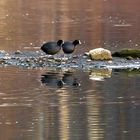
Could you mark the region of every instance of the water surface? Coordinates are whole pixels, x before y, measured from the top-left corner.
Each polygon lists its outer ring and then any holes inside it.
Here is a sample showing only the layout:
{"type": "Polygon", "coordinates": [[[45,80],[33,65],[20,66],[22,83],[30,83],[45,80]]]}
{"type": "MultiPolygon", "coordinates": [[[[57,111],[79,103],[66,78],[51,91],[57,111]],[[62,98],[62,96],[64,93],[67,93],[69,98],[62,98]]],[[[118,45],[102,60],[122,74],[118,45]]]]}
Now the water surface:
{"type": "Polygon", "coordinates": [[[93,48],[102,47],[108,48],[113,51],[117,50],[121,48],[140,48],[140,28],[139,26],[140,22],[140,18],[139,14],[140,10],[139,8],[140,2],[139,0],[132,1],[128,0],[119,1],[111,0],[96,0],[92,1],[80,0],[63,0],[59,1],[55,0],[50,1],[50,0],[45,1],[45,0],[40,1],[34,0],[21,0],[23,1],[15,0],[1,0],[0,5],[0,42],[1,44],[0,49],[8,50],[27,49],[35,50],[39,48],[44,41],[55,40],[60,39],[69,40],[80,39],[83,43],[83,47],[79,47],[76,53],[81,53],[89,50],[93,48]]]}
{"type": "Polygon", "coordinates": [[[140,107],[139,109],[140,101],[140,97],[139,93],[140,89],[140,75],[139,71],[134,72],[124,71],[114,71],[105,69],[93,69],[90,71],[71,70],[51,69],[46,69],[42,70],[36,69],[33,70],[29,69],[23,69],[12,67],[7,67],[5,68],[0,68],[0,122],[1,138],[5,137],[5,140],[12,139],[40,140],[45,139],[78,139],[82,140],[89,139],[107,139],[111,140],[116,139],[126,139],[128,140],[140,138],[139,132],[140,128],[140,107]],[[58,80],[62,80],[66,83],[61,88],[57,85],[58,80]],[[73,83],[75,79],[81,86],[74,86],[73,83]]]}
{"type": "MultiPolygon", "coordinates": [[[[41,68],[35,69],[7,66],[0,66],[0,139],[11,140],[91,140],[95,139],[110,140],[139,140],[140,138],[140,88],[140,69],[131,70],[93,69],[85,71],[74,69],[61,69],[41,68]],[[61,88],[58,84],[58,80],[63,80],[64,84],[61,88]],[[73,83],[76,80],[80,86],[74,86],[73,83]]],[[[83,44],[76,49],[75,53],[82,53],[96,47],[103,47],[114,51],[123,48],[140,48],[140,15],[139,0],[132,1],[128,0],[96,0],[92,1],[82,0],[59,0],[61,1],[53,0],[42,1],[32,0],[0,0],[0,50],[4,50],[11,52],[18,50],[27,51],[29,50],[36,51],[40,50],[41,44],[45,41],[61,39],[68,40],[80,39],[83,44]]]]}

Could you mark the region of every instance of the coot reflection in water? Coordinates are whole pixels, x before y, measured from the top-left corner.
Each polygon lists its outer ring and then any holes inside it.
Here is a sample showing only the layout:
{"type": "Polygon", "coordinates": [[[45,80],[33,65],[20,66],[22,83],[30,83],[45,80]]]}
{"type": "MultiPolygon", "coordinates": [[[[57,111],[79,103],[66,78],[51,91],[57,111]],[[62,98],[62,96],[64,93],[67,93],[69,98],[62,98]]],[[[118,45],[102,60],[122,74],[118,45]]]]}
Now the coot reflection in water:
{"type": "Polygon", "coordinates": [[[76,79],[74,72],[67,72],[61,73],[63,72],[57,73],[46,72],[46,73],[41,76],[41,82],[46,85],[48,86],[52,86],[56,87],[56,86],[60,88],[62,88],[64,85],[69,86],[73,86],[77,87],[80,86],[80,79],[79,81],[77,77],[76,79]]]}

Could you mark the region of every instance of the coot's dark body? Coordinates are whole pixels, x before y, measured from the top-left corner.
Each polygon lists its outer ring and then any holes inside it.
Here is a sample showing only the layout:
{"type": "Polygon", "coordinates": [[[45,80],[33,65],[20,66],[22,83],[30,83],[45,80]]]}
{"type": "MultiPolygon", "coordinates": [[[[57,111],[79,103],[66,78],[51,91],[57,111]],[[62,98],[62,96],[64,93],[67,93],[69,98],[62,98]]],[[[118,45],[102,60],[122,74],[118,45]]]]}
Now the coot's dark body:
{"type": "Polygon", "coordinates": [[[64,53],[66,54],[70,54],[74,52],[76,45],[81,44],[80,40],[76,40],[72,42],[71,41],[67,41],[62,44],[62,48],[64,53]]]}
{"type": "Polygon", "coordinates": [[[42,52],[43,50],[46,54],[53,55],[59,52],[63,43],[63,40],[59,40],[56,42],[48,42],[42,45],[41,50],[42,48],[42,52]]]}

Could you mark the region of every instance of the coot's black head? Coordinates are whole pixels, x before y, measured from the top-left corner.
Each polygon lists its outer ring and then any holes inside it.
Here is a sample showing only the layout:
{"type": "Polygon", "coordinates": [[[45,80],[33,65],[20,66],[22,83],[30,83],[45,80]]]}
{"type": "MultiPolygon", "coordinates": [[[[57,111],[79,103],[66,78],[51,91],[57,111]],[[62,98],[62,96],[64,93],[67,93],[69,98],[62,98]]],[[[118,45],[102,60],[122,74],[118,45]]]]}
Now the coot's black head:
{"type": "Polygon", "coordinates": [[[63,40],[58,40],[57,43],[58,46],[62,46],[64,42],[63,40]]]}
{"type": "Polygon", "coordinates": [[[75,46],[82,43],[81,42],[80,40],[74,40],[73,43],[74,47],[75,46]]]}
{"type": "Polygon", "coordinates": [[[60,88],[62,88],[64,84],[65,83],[61,80],[58,80],[57,82],[57,86],[60,88]]]}
{"type": "Polygon", "coordinates": [[[76,87],[81,86],[80,81],[79,83],[76,77],[73,81],[72,85],[76,87]]]}

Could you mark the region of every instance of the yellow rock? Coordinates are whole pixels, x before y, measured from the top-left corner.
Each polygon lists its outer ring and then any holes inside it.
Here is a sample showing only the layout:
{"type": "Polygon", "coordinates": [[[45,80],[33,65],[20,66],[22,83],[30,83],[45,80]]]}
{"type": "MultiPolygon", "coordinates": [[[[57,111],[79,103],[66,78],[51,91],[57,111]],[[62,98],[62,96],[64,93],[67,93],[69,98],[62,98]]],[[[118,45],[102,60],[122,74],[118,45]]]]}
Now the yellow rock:
{"type": "Polygon", "coordinates": [[[92,60],[108,60],[112,59],[111,51],[108,50],[103,48],[97,48],[89,51],[89,55],[92,60]]]}

